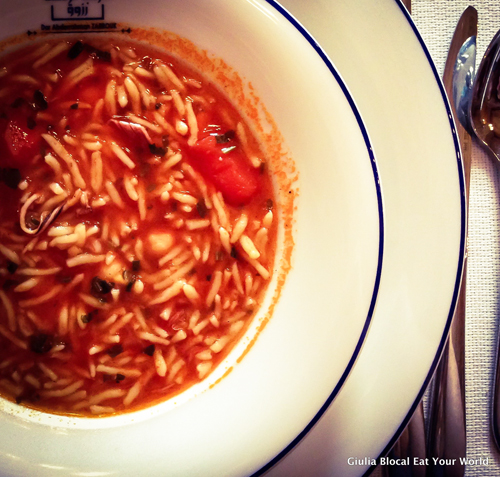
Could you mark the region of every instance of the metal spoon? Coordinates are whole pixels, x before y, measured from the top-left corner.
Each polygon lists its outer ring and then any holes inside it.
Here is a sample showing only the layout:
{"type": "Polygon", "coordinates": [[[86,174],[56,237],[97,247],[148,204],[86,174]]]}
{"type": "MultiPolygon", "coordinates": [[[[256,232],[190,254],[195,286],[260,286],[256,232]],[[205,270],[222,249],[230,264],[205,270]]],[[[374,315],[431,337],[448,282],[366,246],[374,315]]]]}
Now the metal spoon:
{"type": "Polygon", "coordinates": [[[479,140],[482,145],[494,155],[496,159],[500,161],[500,98],[499,81],[500,71],[499,67],[500,57],[500,30],[495,36],[487,49],[479,67],[473,88],[470,110],[470,118],[472,131],[479,140]]]}
{"type": "MultiPolygon", "coordinates": [[[[467,258],[465,253],[463,264],[462,279],[456,307],[447,343],[434,377],[434,384],[431,391],[428,418],[428,453],[431,458],[427,475],[439,477],[462,477],[465,473],[465,466],[459,459],[466,456],[465,371],[465,354],[466,282],[467,258]]],[[[471,87],[474,79],[478,11],[469,6],[462,15],[457,25],[450,48],[443,76],[443,84],[450,99],[450,106],[455,122],[456,135],[459,141],[465,180],[464,184],[466,197],[465,212],[468,216],[468,200],[471,160],[471,136],[465,129],[470,127],[467,120],[471,87]]]]}
{"type": "MultiPolygon", "coordinates": [[[[496,159],[500,161],[500,89],[499,85],[500,69],[500,30],[494,37],[486,51],[477,73],[473,88],[472,99],[470,109],[470,116],[472,131],[486,149],[491,152],[496,159]]],[[[492,430],[496,445],[500,449],[500,341],[497,341],[497,358],[495,364],[495,379],[492,404],[492,430]]]]}

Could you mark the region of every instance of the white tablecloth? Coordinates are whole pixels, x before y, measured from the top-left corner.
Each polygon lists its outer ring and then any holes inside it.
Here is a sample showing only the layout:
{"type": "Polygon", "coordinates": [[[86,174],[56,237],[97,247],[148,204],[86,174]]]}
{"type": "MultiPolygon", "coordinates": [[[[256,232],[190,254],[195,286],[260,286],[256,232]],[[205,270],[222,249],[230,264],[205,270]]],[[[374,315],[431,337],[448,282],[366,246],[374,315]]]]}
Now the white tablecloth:
{"type": "MultiPolygon", "coordinates": [[[[473,150],[469,211],[469,248],[467,287],[466,332],[466,395],[467,417],[467,457],[474,459],[488,459],[488,465],[470,466],[466,469],[466,476],[500,476],[500,454],[493,443],[490,427],[490,401],[492,389],[498,322],[500,311],[500,221],[500,165],[475,143],[473,150]]],[[[412,0],[412,17],[431,54],[438,71],[442,74],[453,32],[463,10],[471,4],[478,10],[477,67],[490,41],[500,27],[500,0],[469,1],[465,0],[412,0]]]]}

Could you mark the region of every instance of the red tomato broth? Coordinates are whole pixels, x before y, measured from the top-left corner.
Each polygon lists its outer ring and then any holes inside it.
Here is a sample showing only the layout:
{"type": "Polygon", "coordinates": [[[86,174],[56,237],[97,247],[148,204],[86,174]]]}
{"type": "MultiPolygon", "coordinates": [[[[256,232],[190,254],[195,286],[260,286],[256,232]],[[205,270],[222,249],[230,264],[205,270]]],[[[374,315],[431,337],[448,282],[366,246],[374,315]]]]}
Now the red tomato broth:
{"type": "Polygon", "coordinates": [[[19,170],[21,180],[15,190],[0,181],[0,245],[0,306],[0,395],[43,411],[68,414],[98,415],[135,410],[172,397],[205,378],[223,360],[248,327],[259,306],[273,270],[276,243],[275,196],[263,153],[237,111],[219,91],[191,68],[162,52],[120,42],[111,47],[93,43],[94,49],[86,47],[74,59],[67,56],[76,39],[52,59],[34,69],[33,61],[22,62],[19,58],[32,58],[39,44],[1,59],[0,70],[7,72],[0,77],[1,151],[0,168],[19,170]],[[228,151],[220,154],[237,162],[238,173],[257,185],[242,196],[226,180],[220,189],[216,170],[204,168],[194,150],[207,136],[219,137],[231,130],[228,151]],[[197,139],[175,126],[179,121],[188,122],[173,99],[177,86],[171,79],[159,84],[153,66],[168,65],[185,86],[184,101],[192,101],[193,113],[200,118],[197,139]],[[248,222],[242,234],[259,250],[259,259],[251,258],[243,239],[227,242],[244,215],[248,222]],[[23,137],[29,138],[22,154],[13,151],[7,124],[15,119],[23,137]],[[131,79],[142,96],[139,110],[131,92],[126,90],[127,105],[120,105],[118,88],[127,78],[131,79]],[[34,234],[45,213],[62,204],[66,207],[40,233],[34,234]],[[92,58],[92,73],[69,86],[71,73],[92,58]],[[26,212],[32,228],[20,225],[21,206],[37,193],[39,197],[26,212]],[[96,276],[113,291],[97,293],[92,284],[96,276]],[[98,263],[72,264],[81,257],[99,257],[98,263]],[[47,275],[24,275],[23,271],[58,270],[47,275]],[[113,81],[114,107],[104,100],[113,81]],[[131,162],[121,160],[112,147],[114,142],[131,162]],[[103,164],[101,184],[97,179],[97,155],[103,164]],[[41,93],[48,104],[40,106],[33,99],[41,93]],[[25,291],[15,290],[31,280],[37,283],[25,291]],[[57,150],[41,134],[57,139],[57,150]],[[35,301],[56,290],[57,294],[41,302],[35,301]],[[79,186],[75,163],[85,187],[79,186]],[[65,160],[59,149],[60,144],[69,155],[65,160]],[[14,310],[15,322],[9,314],[9,305],[14,310]],[[53,206],[43,210],[51,199],[53,206]],[[50,166],[47,155],[55,159],[50,166]]]}

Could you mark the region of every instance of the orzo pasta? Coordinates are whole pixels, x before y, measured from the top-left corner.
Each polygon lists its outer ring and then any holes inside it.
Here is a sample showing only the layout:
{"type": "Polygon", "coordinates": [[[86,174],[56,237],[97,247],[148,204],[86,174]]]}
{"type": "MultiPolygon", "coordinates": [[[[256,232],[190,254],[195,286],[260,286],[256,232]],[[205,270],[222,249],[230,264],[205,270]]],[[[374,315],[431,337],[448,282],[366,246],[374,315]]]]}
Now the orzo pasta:
{"type": "Polygon", "coordinates": [[[95,415],[132,410],[169,398],[206,377],[228,353],[251,322],[272,274],[276,237],[276,209],[267,164],[247,124],[223,95],[199,74],[177,59],[138,44],[107,44],[67,38],[63,41],[36,43],[0,60],[0,395],[49,412],[95,415]]]}

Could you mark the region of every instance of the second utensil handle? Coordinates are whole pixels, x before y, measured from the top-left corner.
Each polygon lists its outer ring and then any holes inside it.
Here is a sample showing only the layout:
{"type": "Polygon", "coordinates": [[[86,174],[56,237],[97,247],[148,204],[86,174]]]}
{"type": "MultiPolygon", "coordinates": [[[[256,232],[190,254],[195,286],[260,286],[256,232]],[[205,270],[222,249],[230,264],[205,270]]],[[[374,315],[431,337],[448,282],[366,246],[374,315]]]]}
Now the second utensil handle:
{"type": "Polygon", "coordinates": [[[493,395],[491,415],[492,417],[492,431],[495,443],[498,449],[500,449],[500,332],[498,332],[496,357],[494,379],[495,379],[493,391],[493,395]]]}
{"type": "MultiPolygon", "coordinates": [[[[466,283],[462,282],[456,309],[449,338],[434,378],[434,385],[437,391],[433,393],[430,408],[428,436],[429,476],[444,477],[462,477],[465,472],[465,466],[460,460],[466,457],[466,436],[465,389],[464,366],[464,339],[466,283]]],[[[464,262],[464,276],[466,276],[466,262],[464,262]]]]}

